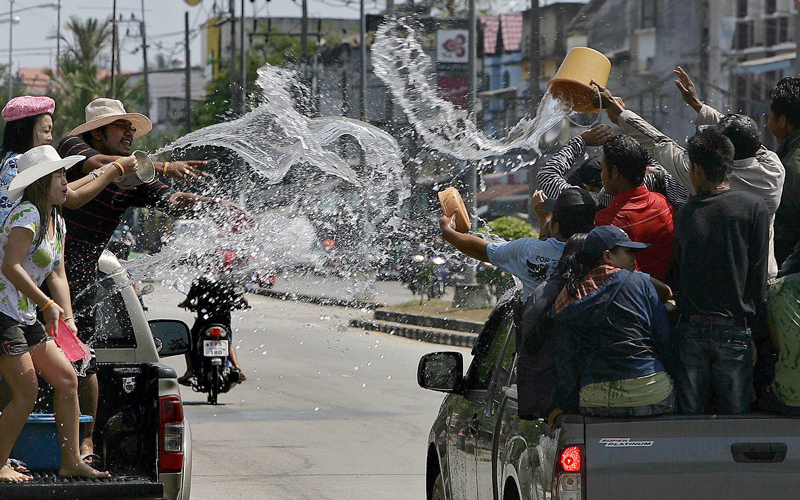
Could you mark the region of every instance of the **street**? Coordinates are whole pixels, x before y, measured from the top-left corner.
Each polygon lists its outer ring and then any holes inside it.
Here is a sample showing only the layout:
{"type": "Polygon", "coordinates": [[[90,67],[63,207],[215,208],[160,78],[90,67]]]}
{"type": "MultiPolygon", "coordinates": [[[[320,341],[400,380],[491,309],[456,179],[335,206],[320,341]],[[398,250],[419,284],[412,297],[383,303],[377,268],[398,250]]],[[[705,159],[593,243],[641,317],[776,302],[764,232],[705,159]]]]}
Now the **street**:
{"type": "MultiPolygon", "coordinates": [[[[182,387],[182,394],[193,437],[192,500],[231,499],[424,499],[426,437],[443,395],[418,388],[415,373],[420,355],[437,350],[459,350],[468,357],[468,349],[427,344],[388,335],[346,328],[350,318],[370,315],[365,311],[281,301],[248,294],[252,309],[233,315],[234,344],[248,380],[219,397],[222,404],[215,407],[205,404],[205,396],[182,387]]],[[[157,287],[155,294],[144,297],[150,319],[176,317],[191,325],[194,316],[176,307],[183,297],[177,292],[157,287]]],[[[181,357],[165,360],[181,374],[186,366],[181,357]]]]}

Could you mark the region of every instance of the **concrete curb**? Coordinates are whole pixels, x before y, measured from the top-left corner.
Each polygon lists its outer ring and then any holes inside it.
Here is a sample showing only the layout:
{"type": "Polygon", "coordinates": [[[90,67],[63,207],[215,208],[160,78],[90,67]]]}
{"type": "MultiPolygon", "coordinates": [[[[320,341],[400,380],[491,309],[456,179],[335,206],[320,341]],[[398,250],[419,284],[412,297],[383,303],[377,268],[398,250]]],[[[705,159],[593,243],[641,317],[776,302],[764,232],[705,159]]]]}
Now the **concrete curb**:
{"type": "Polygon", "coordinates": [[[426,327],[478,334],[483,330],[484,323],[446,318],[421,315],[385,310],[376,310],[374,314],[374,319],[377,320],[408,324],[417,326],[426,327]]]}
{"type": "Polygon", "coordinates": [[[254,293],[276,299],[296,301],[328,306],[334,306],[361,309],[375,309],[385,307],[386,303],[381,303],[352,299],[340,299],[327,297],[307,295],[290,292],[279,291],[256,287],[251,291],[254,293]]]}
{"type": "Polygon", "coordinates": [[[405,326],[368,320],[361,320],[353,319],[349,323],[350,327],[359,328],[366,330],[378,331],[411,339],[418,340],[430,343],[466,347],[474,347],[478,335],[466,333],[448,332],[432,330],[410,326],[405,326]]]}

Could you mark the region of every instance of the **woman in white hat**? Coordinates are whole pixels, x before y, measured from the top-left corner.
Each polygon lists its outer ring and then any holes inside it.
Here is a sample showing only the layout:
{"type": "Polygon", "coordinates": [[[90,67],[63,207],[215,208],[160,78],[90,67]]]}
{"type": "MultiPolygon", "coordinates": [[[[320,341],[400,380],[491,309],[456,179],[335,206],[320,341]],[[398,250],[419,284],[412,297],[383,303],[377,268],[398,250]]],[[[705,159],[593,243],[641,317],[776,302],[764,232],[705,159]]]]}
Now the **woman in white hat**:
{"type": "MultiPolygon", "coordinates": [[[[0,153],[0,223],[4,220],[14,205],[7,197],[8,186],[18,172],[16,165],[17,158],[31,148],[47,144],[52,140],[53,116],[55,109],[55,101],[47,96],[20,96],[10,100],[2,110],[2,116],[6,121],[0,153]]],[[[135,171],[138,165],[134,156],[120,157],[116,162],[106,164],[91,173],[69,184],[66,206],[73,209],[81,206],[94,197],[119,176],[135,171]]]]}
{"type": "Polygon", "coordinates": [[[98,471],[82,461],[79,452],[79,408],[76,372],[62,351],[51,341],[47,332],[62,318],[73,332],[77,331],[72,315],[71,302],[64,267],[64,249],[65,224],[60,215],[60,206],[66,202],[68,194],[66,171],[84,157],[72,156],[62,159],[51,145],[34,147],[17,159],[19,173],[9,185],[8,198],[13,201],[21,200],[0,227],[0,342],[0,374],[11,388],[12,398],[0,416],[0,464],[0,482],[23,482],[31,480],[31,476],[16,471],[7,465],[9,454],[35,402],[38,391],[37,372],[54,388],[54,409],[61,445],[62,464],[59,472],[60,476],[98,478],[111,477],[107,472],[98,471]],[[53,298],[42,293],[39,285],[46,281],[53,298]],[[43,314],[45,325],[37,320],[37,307],[43,314]]]}

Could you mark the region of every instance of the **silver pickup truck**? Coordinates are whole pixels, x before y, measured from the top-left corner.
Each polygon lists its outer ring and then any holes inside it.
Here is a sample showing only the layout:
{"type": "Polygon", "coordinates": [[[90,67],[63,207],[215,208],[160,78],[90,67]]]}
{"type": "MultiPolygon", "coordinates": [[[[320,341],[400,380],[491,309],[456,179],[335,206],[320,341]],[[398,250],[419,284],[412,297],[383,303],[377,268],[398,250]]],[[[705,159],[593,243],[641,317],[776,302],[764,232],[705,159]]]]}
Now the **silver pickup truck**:
{"type": "Polygon", "coordinates": [[[417,376],[421,387],[447,393],[429,435],[426,468],[428,500],[594,500],[645,499],[649,500],[700,499],[800,499],[800,420],[759,413],[736,416],[708,415],[697,416],[679,415],[631,419],[604,419],[565,414],[552,430],[543,420],[525,420],[518,418],[518,396],[516,383],[517,341],[521,303],[517,295],[500,303],[489,317],[473,351],[473,359],[465,375],[461,352],[435,352],[421,358],[417,376]]]}
{"type": "MultiPolygon", "coordinates": [[[[155,320],[148,322],[126,271],[112,254],[105,252],[99,262],[101,274],[105,277],[100,284],[96,311],[99,338],[95,346],[97,356],[100,397],[94,437],[95,451],[101,458],[101,466],[112,473],[112,480],[63,479],[56,475],[58,466],[41,469],[31,467],[34,481],[21,484],[0,484],[0,499],[82,499],[160,499],[189,500],[191,479],[191,430],[185,418],[175,370],[160,362],[160,357],[181,354],[188,350],[188,326],[178,320],[155,320]]],[[[30,417],[24,432],[28,439],[14,457],[30,463],[41,463],[43,454],[59,455],[55,429],[38,429],[30,417]]],[[[42,394],[33,412],[39,415],[52,414],[52,392],[42,383],[42,394]]],[[[9,397],[7,384],[0,382],[0,408],[4,407],[9,397]]]]}

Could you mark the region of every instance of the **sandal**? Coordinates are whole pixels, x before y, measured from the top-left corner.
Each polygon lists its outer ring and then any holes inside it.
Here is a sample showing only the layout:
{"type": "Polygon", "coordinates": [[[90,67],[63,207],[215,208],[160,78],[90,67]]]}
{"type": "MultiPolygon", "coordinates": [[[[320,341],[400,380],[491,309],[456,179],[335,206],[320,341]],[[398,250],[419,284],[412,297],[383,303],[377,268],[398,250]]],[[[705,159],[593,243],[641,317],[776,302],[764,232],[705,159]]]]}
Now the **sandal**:
{"type": "Polygon", "coordinates": [[[26,464],[20,460],[11,458],[9,458],[7,462],[7,466],[19,473],[24,474],[29,474],[30,471],[26,464]]]}
{"type": "Polygon", "coordinates": [[[193,375],[185,375],[178,378],[177,381],[180,385],[187,386],[191,386],[191,380],[193,377],[193,375]]]}
{"type": "Polygon", "coordinates": [[[94,468],[100,467],[101,457],[94,453],[88,453],[80,456],[81,460],[86,464],[94,468]]]}

